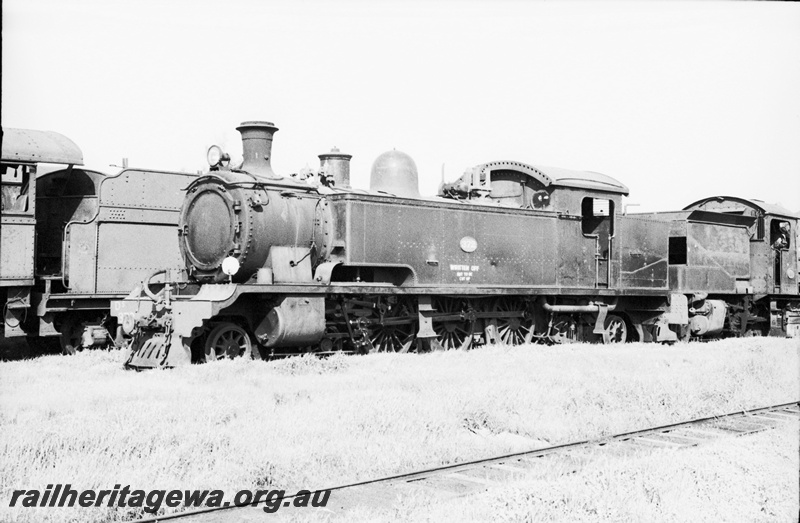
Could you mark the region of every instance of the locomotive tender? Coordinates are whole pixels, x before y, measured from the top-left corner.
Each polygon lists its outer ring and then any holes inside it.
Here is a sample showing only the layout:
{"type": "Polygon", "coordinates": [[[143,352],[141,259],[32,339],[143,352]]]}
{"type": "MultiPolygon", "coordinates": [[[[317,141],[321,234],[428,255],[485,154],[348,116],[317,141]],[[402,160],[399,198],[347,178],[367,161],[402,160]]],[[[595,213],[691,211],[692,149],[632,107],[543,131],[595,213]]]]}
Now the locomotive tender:
{"type": "Polygon", "coordinates": [[[185,266],[184,271],[157,271],[152,277],[165,277],[165,285],[147,279],[125,299],[112,302],[112,310],[130,341],[129,367],[144,368],[239,356],[260,357],[306,351],[405,351],[429,349],[465,349],[475,342],[519,344],[534,341],[565,342],[574,340],[671,342],[692,337],[752,334],[800,336],[800,299],[797,281],[798,217],[777,208],[730,198],[701,200],[681,212],[627,215],[620,210],[627,187],[603,174],[535,166],[513,161],[489,162],[467,170],[456,182],[441,185],[438,197],[420,197],[416,166],[409,156],[396,150],[382,154],[373,162],[369,192],[349,187],[349,156],[336,150],[320,156],[320,172],[280,177],[270,165],[273,136],[277,129],[271,122],[244,122],[240,127],[245,161],[236,169],[216,146],[209,150],[210,171],[188,185],[178,225],[178,241],[185,266]],[[762,273],[774,261],[772,274],[762,273]]]}
{"type": "Polygon", "coordinates": [[[26,336],[33,343],[46,345],[48,340],[59,340],[63,353],[73,353],[76,349],[111,345],[120,340],[115,319],[109,315],[110,300],[124,298],[135,285],[159,267],[182,267],[180,252],[174,240],[184,188],[197,176],[191,174],[126,168],[113,176],[83,168],[83,155],[76,143],[56,132],[5,128],[2,141],[2,231],[0,235],[0,301],[3,305],[4,326],[0,333],[0,344],[7,338],[26,336]],[[48,164],[67,166],[47,173],[48,164]]]}

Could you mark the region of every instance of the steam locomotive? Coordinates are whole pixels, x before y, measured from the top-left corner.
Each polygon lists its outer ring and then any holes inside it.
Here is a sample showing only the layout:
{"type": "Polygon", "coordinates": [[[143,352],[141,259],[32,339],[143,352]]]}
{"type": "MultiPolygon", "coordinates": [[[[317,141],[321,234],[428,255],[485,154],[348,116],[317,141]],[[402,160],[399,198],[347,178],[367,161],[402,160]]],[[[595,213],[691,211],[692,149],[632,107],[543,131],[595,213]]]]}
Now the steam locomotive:
{"type": "Polygon", "coordinates": [[[471,167],[454,183],[442,183],[436,197],[420,197],[417,170],[412,158],[396,149],[380,155],[372,165],[369,191],[350,188],[348,155],[336,150],[320,155],[320,170],[283,177],[273,171],[270,161],[275,125],[251,120],[240,125],[245,161],[232,168],[229,156],[216,146],[209,150],[210,171],[189,183],[178,220],[177,241],[184,264],[181,270],[160,269],[111,308],[131,349],[128,367],[172,366],[229,357],[267,357],[306,351],[325,353],[465,349],[477,343],[601,341],[607,343],[630,341],[663,342],[721,336],[774,335],[800,337],[800,289],[798,285],[798,217],[779,207],[752,200],[721,196],[697,201],[681,211],[630,215],[620,211],[627,187],[604,174],[530,165],[514,161],[495,161],[471,167]]]}
{"type": "Polygon", "coordinates": [[[109,311],[111,299],[124,298],[136,284],[160,267],[180,268],[183,264],[174,236],[185,187],[197,176],[183,173],[126,168],[113,175],[83,168],[83,155],[76,143],[56,132],[5,128],[2,137],[2,157],[0,193],[2,197],[2,229],[0,233],[0,300],[2,304],[4,325],[0,332],[0,345],[10,345],[10,338],[27,337],[30,343],[49,348],[53,340],[65,354],[82,348],[107,346],[122,342],[121,331],[109,311]]]}

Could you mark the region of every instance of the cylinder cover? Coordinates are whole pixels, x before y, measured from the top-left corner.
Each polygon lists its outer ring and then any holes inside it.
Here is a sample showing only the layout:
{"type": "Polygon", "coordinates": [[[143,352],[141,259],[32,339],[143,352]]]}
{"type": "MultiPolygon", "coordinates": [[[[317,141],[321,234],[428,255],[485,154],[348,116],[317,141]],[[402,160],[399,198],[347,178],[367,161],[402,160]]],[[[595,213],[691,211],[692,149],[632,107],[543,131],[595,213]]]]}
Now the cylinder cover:
{"type": "Polygon", "coordinates": [[[325,330],[325,313],[324,298],[298,297],[286,297],[266,315],[255,330],[255,334],[261,344],[267,347],[303,346],[318,343],[324,334],[325,330]]]}

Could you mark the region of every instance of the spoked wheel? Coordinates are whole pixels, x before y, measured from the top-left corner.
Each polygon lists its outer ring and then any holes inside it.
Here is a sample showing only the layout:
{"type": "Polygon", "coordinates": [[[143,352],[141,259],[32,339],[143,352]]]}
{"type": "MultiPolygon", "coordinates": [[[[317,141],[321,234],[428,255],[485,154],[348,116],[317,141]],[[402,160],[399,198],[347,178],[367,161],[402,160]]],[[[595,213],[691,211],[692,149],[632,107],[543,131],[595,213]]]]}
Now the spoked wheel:
{"type": "Polygon", "coordinates": [[[400,298],[394,303],[381,304],[378,308],[378,316],[374,321],[370,335],[371,347],[370,352],[392,352],[407,353],[415,347],[415,328],[416,314],[412,303],[407,298],[400,298]]]}
{"type": "Polygon", "coordinates": [[[336,352],[341,351],[349,353],[354,352],[354,348],[351,342],[346,319],[343,311],[344,303],[334,299],[326,299],[325,311],[326,323],[325,333],[319,344],[319,352],[336,352]]]}
{"type": "Polygon", "coordinates": [[[253,349],[252,341],[244,329],[233,323],[227,322],[216,325],[209,334],[205,346],[205,355],[206,361],[213,361],[226,358],[231,359],[238,357],[251,357],[253,349]]]}
{"type": "Polygon", "coordinates": [[[615,315],[608,315],[605,320],[602,338],[604,344],[623,343],[627,341],[628,337],[628,331],[627,326],[623,318],[615,315]]]}
{"type": "Polygon", "coordinates": [[[503,316],[496,318],[498,341],[507,345],[520,345],[526,343],[530,343],[533,335],[533,320],[526,315],[526,303],[518,298],[508,297],[501,297],[494,303],[493,312],[498,313],[503,313],[503,316]]]}
{"type": "Polygon", "coordinates": [[[551,328],[548,336],[551,341],[558,344],[573,343],[577,341],[577,322],[570,316],[563,315],[554,318],[553,324],[551,328]]]}
{"type": "Polygon", "coordinates": [[[447,350],[465,350],[469,348],[472,342],[473,328],[473,322],[462,318],[462,312],[467,309],[465,301],[459,299],[445,298],[436,298],[433,304],[438,316],[433,318],[433,329],[437,336],[437,340],[442,349],[447,350]]]}

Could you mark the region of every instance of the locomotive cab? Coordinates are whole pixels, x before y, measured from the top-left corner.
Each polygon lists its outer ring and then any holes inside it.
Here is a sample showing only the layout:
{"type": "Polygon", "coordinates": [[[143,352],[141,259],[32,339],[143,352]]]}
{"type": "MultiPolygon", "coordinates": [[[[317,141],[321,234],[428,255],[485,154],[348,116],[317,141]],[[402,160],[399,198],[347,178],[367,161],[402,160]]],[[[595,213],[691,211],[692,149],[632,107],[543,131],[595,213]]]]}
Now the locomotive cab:
{"type": "MultiPolygon", "coordinates": [[[[660,255],[651,249],[639,260],[631,261],[623,255],[631,249],[628,232],[633,232],[638,226],[618,214],[622,197],[628,194],[628,188],[613,178],[600,173],[531,165],[513,161],[495,161],[469,168],[456,182],[441,185],[439,193],[444,198],[468,201],[480,205],[515,208],[531,211],[537,216],[558,217],[556,222],[543,221],[556,229],[550,233],[545,233],[544,245],[534,243],[536,251],[543,252],[556,248],[551,258],[559,257],[562,261],[556,284],[568,286],[586,286],[596,288],[611,288],[618,284],[624,286],[663,287],[666,279],[665,268],[660,262],[660,255]],[[659,274],[644,278],[637,277],[634,283],[629,277],[644,266],[636,263],[646,258],[659,266],[659,274]],[[617,235],[618,225],[622,227],[623,235],[617,235]]],[[[655,246],[656,251],[662,250],[661,246],[655,246]]]]}
{"type": "Polygon", "coordinates": [[[83,164],[83,154],[72,141],[58,133],[5,128],[2,146],[2,227],[0,231],[0,298],[4,311],[3,336],[26,336],[34,345],[47,346],[57,338],[64,353],[71,353],[80,348],[113,344],[116,325],[109,315],[110,299],[127,295],[131,288],[155,270],[166,267],[180,271],[180,254],[174,238],[178,211],[184,195],[183,190],[196,175],[126,168],[117,174],[109,175],[79,167],[83,164]]]}
{"type": "Polygon", "coordinates": [[[71,223],[89,221],[97,214],[99,185],[106,175],[93,170],[71,168],[51,172],[38,177],[36,184],[39,204],[36,212],[38,240],[36,270],[38,275],[50,281],[54,281],[61,285],[61,290],[69,286],[68,279],[69,271],[64,269],[68,266],[69,251],[64,252],[62,240],[71,223]]]}
{"type": "Polygon", "coordinates": [[[0,194],[2,198],[2,208],[0,212],[0,299],[4,306],[4,336],[22,336],[26,334],[23,328],[23,321],[31,304],[31,291],[35,282],[35,256],[37,213],[37,167],[42,164],[83,165],[82,153],[76,144],[61,134],[49,131],[6,128],[3,132],[2,149],[2,165],[0,169],[0,194]]]}
{"type": "Polygon", "coordinates": [[[799,291],[797,274],[798,270],[798,262],[797,229],[800,218],[780,206],[759,201],[724,196],[703,199],[687,206],[685,210],[698,209],[751,218],[753,223],[749,228],[749,246],[751,262],[751,272],[750,283],[753,288],[753,294],[761,296],[797,296],[799,291]]]}
{"type": "Polygon", "coordinates": [[[744,251],[748,259],[748,271],[740,277],[734,296],[725,298],[729,308],[728,328],[735,333],[747,334],[751,333],[781,336],[800,337],[800,307],[797,299],[800,294],[797,272],[799,267],[797,237],[800,218],[778,205],[729,196],[717,196],[700,200],[685,207],[686,211],[717,213],[732,220],[747,220],[744,251]]]}

